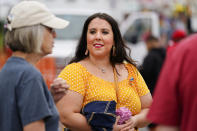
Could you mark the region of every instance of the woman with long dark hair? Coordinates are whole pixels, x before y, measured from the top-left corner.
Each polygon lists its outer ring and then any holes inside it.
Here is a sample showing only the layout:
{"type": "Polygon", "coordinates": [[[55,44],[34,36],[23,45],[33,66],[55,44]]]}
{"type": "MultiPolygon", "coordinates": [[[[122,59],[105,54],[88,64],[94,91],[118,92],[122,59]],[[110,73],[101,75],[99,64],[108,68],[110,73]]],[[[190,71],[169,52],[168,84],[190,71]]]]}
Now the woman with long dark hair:
{"type": "Polygon", "coordinates": [[[110,16],[104,13],[96,13],[89,17],[86,21],[83,28],[82,34],[77,47],[75,56],[71,61],[69,65],[65,67],[63,71],[60,73],[59,77],[65,79],[70,86],[67,94],[57,103],[57,107],[60,113],[60,117],[61,121],[65,126],[73,131],[106,130],[110,131],[111,130],[115,131],[124,130],[126,131],[135,130],[139,127],[145,126],[149,123],[146,119],[146,114],[152,101],[151,95],[143,79],[137,69],[135,63],[129,55],[130,51],[126,46],[122,38],[117,22],[110,16]],[[116,120],[115,110],[121,107],[127,107],[132,113],[132,117],[120,125],[118,124],[119,116],[116,120]]]}

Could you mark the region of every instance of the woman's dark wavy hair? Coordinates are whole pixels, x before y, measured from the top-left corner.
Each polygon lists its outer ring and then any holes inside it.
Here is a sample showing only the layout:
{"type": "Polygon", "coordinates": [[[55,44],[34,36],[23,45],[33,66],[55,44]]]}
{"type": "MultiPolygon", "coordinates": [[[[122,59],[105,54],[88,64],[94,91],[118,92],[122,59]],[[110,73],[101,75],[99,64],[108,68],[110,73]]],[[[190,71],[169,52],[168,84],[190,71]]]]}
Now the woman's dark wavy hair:
{"type": "Polygon", "coordinates": [[[123,40],[117,23],[112,17],[105,13],[96,13],[92,15],[85,21],[81,36],[77,47],[75,55],[71,60],[69,63],[78,62],[81,60],[82,60],[89,56],[84,54],[87,48],[87,36],[88,26],[91,21],[96,18],[99,18],[105,20],[111,25],[114,37],[115,55],[112,55],[112,49],[111,52],[110,57],[110,61],[113,67],[115,64],[119,64],[124,62],[122,61],[128,61],[126,62],[133,64],[135,67],[136,65],[136,64],[134,60],[130,57],[131,50],[126,46],[123,40]],[[128,50],[128,55],[126,50],[126,49],[128,50]]]}

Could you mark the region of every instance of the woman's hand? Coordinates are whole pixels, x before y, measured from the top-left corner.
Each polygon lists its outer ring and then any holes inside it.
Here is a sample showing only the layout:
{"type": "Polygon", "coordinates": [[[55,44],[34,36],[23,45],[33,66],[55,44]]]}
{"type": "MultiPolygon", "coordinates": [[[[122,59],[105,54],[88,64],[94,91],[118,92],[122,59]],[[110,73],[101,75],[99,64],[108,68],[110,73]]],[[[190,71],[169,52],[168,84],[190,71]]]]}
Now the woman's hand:
{"type": "Polygon", "coordinates": [[[134,126],[135,128],[134,124],[135,126],[134,122],[135,123],[132,119],[128,120],[125,124],[119,125],[117,124],[119,119],[120,119],[119,115],[116,119],[116,121],[113,127],[113,131],[135,131],[134,126]]]}
{"type": "Polygon", "coordinates": [[[135,127],[137,126],[137,119],[136,121],[135,116],[132,116],[127,122],[126,120],[126,124],[130,125],[129,126],[124,128],[125,129],[120,131],[135,131],[135,127]]]}
{"type": "Polygon", "coordinates": [[[66,93],[69,87],[66,82],[66,81],[61,78],[56,78],[51,85],[51,89],[50,90],[54,99],[55,103],[57,103],[66,93]]]}

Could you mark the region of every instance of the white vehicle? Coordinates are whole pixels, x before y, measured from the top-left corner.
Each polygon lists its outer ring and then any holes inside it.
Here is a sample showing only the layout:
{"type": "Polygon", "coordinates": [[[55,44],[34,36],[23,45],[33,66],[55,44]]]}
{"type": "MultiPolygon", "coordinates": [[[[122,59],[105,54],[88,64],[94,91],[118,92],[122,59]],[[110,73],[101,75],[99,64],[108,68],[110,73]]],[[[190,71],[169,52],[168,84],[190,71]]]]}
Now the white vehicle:
{"type": "Polygon", "coordinates": [[[147,53],[147,51],[146,46],[144,42],[144,38],[151,33],[153,35],[157,37],[159,37],[160,33],[159,19],[157,14],[153,12],[136,12],[131,15],[120,25],[120,29],[124,39],[126,42],[127,46],[131,48],[131,57],[136,61],[138,65],[141,65],[145,56],[147,53]]]}

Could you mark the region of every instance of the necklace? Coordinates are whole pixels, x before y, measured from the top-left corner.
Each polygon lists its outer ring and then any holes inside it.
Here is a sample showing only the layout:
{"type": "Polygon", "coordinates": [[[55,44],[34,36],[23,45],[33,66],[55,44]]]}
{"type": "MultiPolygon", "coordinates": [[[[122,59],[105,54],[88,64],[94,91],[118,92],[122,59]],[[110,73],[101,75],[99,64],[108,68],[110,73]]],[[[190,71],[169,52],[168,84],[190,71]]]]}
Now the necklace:
{"type": "Polygon", "coordinates": [[[91,61],[90,61],[93,65],[99,69],[102,73],[106,73],[106,70],[103,68],[99,67],[94,63],[91,61]]]}
{"type": "Polygon", "coordinates": [[[102,71],[100,72],[105,73],[106,72],[104,68],[97,67],[102,71]]]}
{"type": "Polygon", "coordinates": [[[98,66],[94,64],[102,73],[106,73],[106,70],[104,68],[98,67],[98,66]]]}

